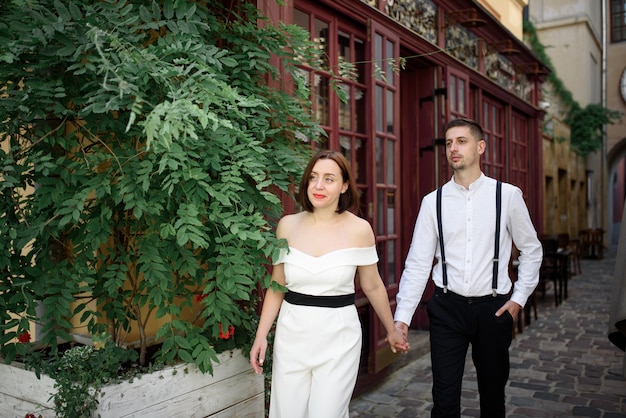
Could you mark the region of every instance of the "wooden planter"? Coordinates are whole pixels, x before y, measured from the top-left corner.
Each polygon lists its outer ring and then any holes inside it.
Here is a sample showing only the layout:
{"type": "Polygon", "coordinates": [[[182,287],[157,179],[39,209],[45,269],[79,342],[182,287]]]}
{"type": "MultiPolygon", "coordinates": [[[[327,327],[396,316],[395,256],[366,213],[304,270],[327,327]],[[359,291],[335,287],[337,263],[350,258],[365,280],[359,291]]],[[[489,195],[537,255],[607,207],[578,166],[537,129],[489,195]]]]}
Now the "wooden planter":
{"type": "MultiPolygon", "coordinates": [[[[140,417],[171,418],[175,417],[248,418],[264,418],[264,386],[263,377],[254,373],[247,360],[238,349],[218,355],[220,363],[214,366],[213,375],[201,373],[194,365],[182,364],[139,376],[131,382],[127,381],[103,387],[99,397],[99,406],[94,415],[104,418],[140,417]]],[[[12,417],[21,418],[32,412],[36,417],[51,418],[55,416],[52,402],[49,398],[54,391],[54,381],[46,375],[38,380],[34,373],[23,369],[19,364],[6,365],[0,363],[0,417],[12,417]]]]}

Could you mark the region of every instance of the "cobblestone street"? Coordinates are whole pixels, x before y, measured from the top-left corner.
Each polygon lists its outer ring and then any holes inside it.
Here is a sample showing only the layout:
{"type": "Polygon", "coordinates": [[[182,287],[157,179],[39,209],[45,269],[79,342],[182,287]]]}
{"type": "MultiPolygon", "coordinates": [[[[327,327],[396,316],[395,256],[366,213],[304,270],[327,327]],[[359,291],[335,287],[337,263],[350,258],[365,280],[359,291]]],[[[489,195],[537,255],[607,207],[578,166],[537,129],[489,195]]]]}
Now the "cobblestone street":
{"type": "MultiPolygon", "coordinates": [[[[624,354],[608,340],[607,334],[612,282],[615,263],[615,251],[607,251],[603,260],[581,260],[582,273],[569,279],[569,298],[556,308],[551,288],[544,297],[537,296],[538,320],[533,319],[514,339],[511,348],[511,373],[507,388],[507,418],[535,417],[556,418],[575,417],[626,418],[626,382],[624,378],[624,354]]],[[[431,389],[432,378],[429,355],[427,351],[391,373],[375,388],[352,399],[350,418],[417,417],[429,417],[432,406],[431,389]]],[[[478,395],[474,366],[468,353],[463,386],[462,417],[480,417],[478,395]]],[[[427,346],[428,331],[412,331],[412,346],[427,346]]]]}

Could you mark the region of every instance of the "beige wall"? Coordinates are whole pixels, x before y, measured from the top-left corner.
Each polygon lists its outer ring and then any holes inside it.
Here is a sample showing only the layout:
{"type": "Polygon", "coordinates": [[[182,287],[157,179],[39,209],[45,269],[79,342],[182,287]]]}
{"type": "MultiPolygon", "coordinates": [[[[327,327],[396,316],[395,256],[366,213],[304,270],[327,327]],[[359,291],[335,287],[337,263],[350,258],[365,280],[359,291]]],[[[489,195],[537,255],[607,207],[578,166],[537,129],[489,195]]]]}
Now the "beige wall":
{"type": "MultiPolygon", "coordinates": [[[[619,162],[626,157],[626,102],[620,93],[620,79],[626,68],[626,42],[611,43],[610,28],[609,24],[607,35],[606,54],[606,108],[622,112],[622,122],[612,125],[608,125],[606,129],[607,175],[608,203],[607,214],[610,244],[617,244],[619,233],[623,219],[619,222],[613,224],[613,219],[622,215],[613,213],[615,207],[612,184],[612,180],[619,162]]],[[[610,0],[606,0],[607,21],[610,20],[610,0]]]]}
{"type": "Polygon", "coordinates": [[[494,15],[511,33],[521,40],[523,39],[523,10],[526,5],[528,5],[529,0],[478,0],[478,2],[494,15]]]}
{"type": "Polygon", "coordinates": [[[607,45],[607,97],[606,108],[620,111],[625,115],[622,120],[621,124],[611,125],[607,126],[607,149],[609,153],[621,141],[626,140],[626,101],[621,97],[619,87],[621,77],[626,68],[626,42],[614,43],[610,43],[610,35],[607,45]]]}
{"type": "Polygon", "coordinates": [[[583,107],[591,103],[601,103],[602,45],[601,3],[595,1],[583,0],[532,0],[529,4],[529,13],[531,22],[535,25],[540,39],[546,50],[559,77],[572,93],[574,97],[583,107]]]}
{"type": "MultiPolygon", "coordinates": [[[[626,103],[620,95],[619,85],[621,75],[626,69],[626,42],[611,43],[610,30],[610,0],[529,0],[529,20],[534,24],[559,77],[581,106],[585,106],[592,103],[603,104],[607,109],[620,111],[626,115],[626,103]],[[602,5],[604,1],[606,26],[602,21],[602,5]],[[606,62],[603,69],[602,52],[604,48],[606,62]],[[606,29],[606,44],[602,34],[606,29]]],[[[587,159],[587,167],[591,173],[589,180],[589,201],[587,223],[589,228],[601,228],[607,231],[605,238],[605,245],[612,245],[616,243],[620,223],[613,223],[615,206],[611,185],[611,180],[621,159],[626,157],[626,116],[619,123],[606,126],[604,147],[601,151],[590,154],[587,159]]]]}
{"type": "Polygon", "coordinates": [[[586,222],[587,213],[586,208],[586,163],[584,159],[575,155],[570,149],[570,128],[560,120],[554,117],[548,117],[551,128],[549,134],[544,134],[543,143],[544,198],[544,214],[543,225],[545,234],[553,234],[566,233],[575,238],[581,230],[587,229],[586,222]]]}
{"type": "MultiPolygon", "coordinates": [[[[575,100],[583,107],[593,103],[603,104],[603,50],[605,46],[603,42],[602,1],[610,2],[610,0],[529,0],[529,18],[536,28],[540,40],[545,47],[559,79],[563,82],[566,88],[571,91],[575,100]]],[[[607,179],[610,172],[606,156],[609,147],[591,154],[587,158],[586,164],[591,173],[587,186],[589,190],[587,228],[604,228],[608,233],[605,237],[605,244],[611,243],[613,227],[609,223],[612,200],[608,192],[607,179]]],[[[607,90],[607,95],[616,94],[616,86],[607,90]]],[[[606,106],[611,109],[607,99],[606,106]]],[[[613,59],[618,58],[612,53],[613,59]]],[[[607,68],[607,72],[614,71],[607,68]]]]}

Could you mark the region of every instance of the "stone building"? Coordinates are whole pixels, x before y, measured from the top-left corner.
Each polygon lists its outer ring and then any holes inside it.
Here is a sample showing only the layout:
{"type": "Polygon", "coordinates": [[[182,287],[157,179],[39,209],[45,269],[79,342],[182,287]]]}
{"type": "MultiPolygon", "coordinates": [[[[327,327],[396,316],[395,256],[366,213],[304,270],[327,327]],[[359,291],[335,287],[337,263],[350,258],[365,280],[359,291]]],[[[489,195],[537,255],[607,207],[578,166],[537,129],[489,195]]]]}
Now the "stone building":
{"type": "MultiPolygon", "coordinates": [[[[257,4],[271,20],[297,24],[309,31],[311,40],[318,43],[322,58],[317,66],[303,63],[302,69],[311,87],[312,110],[327,133],[327,140],[319,146],[342,151],[351,162],[361,194],[363,216],[371,223],[376,234],[379,257],[379,268],[393,307],[404,262],[422,197],[449,179],[451,174],[446,164],[443,126],[453,117],[468,117],[480,121],[486,132],[488,149],[483,159],[483,170],[487,175],[516,184],[521,188],[538,230],[543,231],[544,203],[543,154],[544,150],[544,110],[541,106],[544,80],[550,71],[523,41],[523,11],[529,0],[287,0],[282,7],[271,1],[258,0],[257,4]],[[354,67],[354,77],[345,77],[337,70],[347,62],[354,67]],[[337,83],[347,101],[342,101],[335,87],[337,83]]],[[[362,293],[357,302],[364,333],[364,343],[357,392],[374,382],[394,358],[384,342],[384,330],[362,293]]],[[[414,321],[416,327],[427,327],[426,315],[420,307],[414,321]]],[[[286,211],[296,210],[286,201],[286,211]]]]}
{"type": "MultiPolygon", "coordinates": [[[[574,99],[583,107],[589,104],[599,104],[609,109],[626,113],[626,5],[623,0],[582,1],[572,0],[530,0],[528,6],[530,20],[534,25],[558,76],[572,93],[574,99]]],[[[626,158],[626,119],[622,118],[621,122],[607,126],[602,135],[602,145],[600,150],[587,156],[587,173],[588,193],[586,205],[588,209],[586,228],[598,228],[605,231],[604,246],[614,245],[617,241],[625,197],[626,158]]],[[[562,119],[562,110],[557,105],[548,109],[549,114],[562,119]]]]}

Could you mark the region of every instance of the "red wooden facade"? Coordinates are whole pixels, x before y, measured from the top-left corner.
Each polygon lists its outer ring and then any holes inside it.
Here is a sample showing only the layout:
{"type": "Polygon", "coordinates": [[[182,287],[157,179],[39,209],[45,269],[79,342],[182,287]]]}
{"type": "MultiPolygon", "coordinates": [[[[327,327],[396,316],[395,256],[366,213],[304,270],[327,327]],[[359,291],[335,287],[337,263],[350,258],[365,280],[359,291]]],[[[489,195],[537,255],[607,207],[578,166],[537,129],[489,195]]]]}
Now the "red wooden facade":
{"type": "MultiPolygon", "coordinates": [[[[258,5],[272,19],[297,24],[307,29],[322,51],[320,62],[314,65],[303,63],[302,69],[311,87],[313,112],[328,134],[327,142],[320,146],[342,151],[350,160],[361,195],[362,214],[372,225],[377,238],[380,273],[387,287],[392,308],[422,197],[451,177],[445,158],[443,127],[450,118],[462,116],[480,120],[487,136],[488,149],[483,160],[484,174],[518,185],[523,191],[532,216],[539,228],[542,215],[542,145],[541,126],[544,112],[536,106],[541,98],[541,84],[548,71],[523,43],[516,38],[476,2],[471,0],[372,1],[350,0],[288,0],[284,6],[276,7],[271,0],[259,0],[258,5]],[[342,62],[352,63],[357,76],[341,78],[338,68],[342,62]],[[331,77],[339,77],[340,88],[347,100],[342,101],[331,83],[331,77]]],[[[364,331],[364,345],[357,392],[364,390],[394,358],[384,343],[384,332],[366,298],[360,297],[358,307],[364,331]]],[[[421,307],[413,320],[412,327],[427,328],[427,318],[421,307]]]]}

